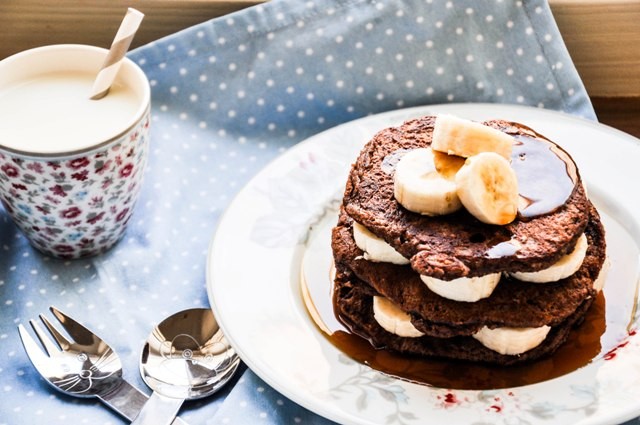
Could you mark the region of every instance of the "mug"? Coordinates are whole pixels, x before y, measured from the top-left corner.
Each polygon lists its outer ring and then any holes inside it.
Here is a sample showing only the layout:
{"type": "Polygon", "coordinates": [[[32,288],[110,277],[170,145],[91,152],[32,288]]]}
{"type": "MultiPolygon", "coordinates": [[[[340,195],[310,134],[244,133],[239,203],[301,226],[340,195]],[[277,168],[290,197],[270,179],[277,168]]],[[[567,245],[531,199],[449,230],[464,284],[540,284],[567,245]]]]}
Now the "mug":
{"type": "Polygon", "coordinates": [[[139,194],[148,154],[150,114],[150,87],[146,74],[133,62],[125,57],[115,81],[106,97],[99,100],[90,100],[91,87],[108,51],[99,47],[69,44],[46,46],[24,51],[0,61],[0,199],[4,208],[32,245],[40,251],[54,257],[70,259],[100,254],[114,245],[123,235],[139,194]]]}

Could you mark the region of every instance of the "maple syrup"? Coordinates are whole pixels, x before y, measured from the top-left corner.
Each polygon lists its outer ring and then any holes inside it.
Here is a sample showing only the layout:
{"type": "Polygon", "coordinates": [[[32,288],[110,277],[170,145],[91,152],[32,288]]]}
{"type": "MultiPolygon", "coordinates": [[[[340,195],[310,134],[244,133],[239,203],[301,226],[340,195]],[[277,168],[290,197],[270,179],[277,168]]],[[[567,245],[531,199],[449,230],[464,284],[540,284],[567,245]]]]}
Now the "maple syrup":
{"type": "Polygon", "coordinates": [[[388,375],[412,382],[441,388],[454,389],[481,390],[508,388],[533,384],[565,375],[587,365],[602,352],[600,339],[605,330],[605,300],[602,291],[598,294],[582,323],[571,331],[565,343],[553,354],[544,358],[521,365],[501,366],[481,364],[452,360],[430,359],[420,358],[382,349],[376,349],[365,339],[351,332],[335,318],[329,288],[312,287],[307,284],[320,285],[323,279],[305,280],[303,272],[301,282],[302,294],[307,311],[318,328],[331,344],[352,359],[388,375]]]}
{"type": "Polygon", "coordinates": [[[511,157],[511,165],[517,176],[519,196],[522,201],[518,211],[519,218],[526,219],[551,212],[564,205],[571,194],[578,179],[577,167],[569,155],[557,145],[544,139],[516,134],[511,157]]]}

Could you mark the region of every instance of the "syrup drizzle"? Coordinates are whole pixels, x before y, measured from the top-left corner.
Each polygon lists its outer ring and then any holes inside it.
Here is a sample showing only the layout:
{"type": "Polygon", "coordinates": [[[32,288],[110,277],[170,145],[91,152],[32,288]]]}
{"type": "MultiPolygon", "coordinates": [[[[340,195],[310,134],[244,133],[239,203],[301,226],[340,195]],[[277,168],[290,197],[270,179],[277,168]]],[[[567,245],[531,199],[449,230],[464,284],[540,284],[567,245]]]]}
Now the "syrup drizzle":
{"type": "Polygon", "coordinates": [[[398,163],[407,152],[411,151],[411,149],[399,149],[386,155],[381,164],[381,168],[385,173],[390,175],[393,174],[398,163]]]}
{"type": "Polygon", "coordinates": [[[517,135],[512,149],[511,164],[516,174],[521,202],[518,213],[521,219],[527,219],[552,212],[566,203],[578,180],[578,174],[575,164],[568,154],[552,142],[539,138],[517,135]]]}
{"type": "Polygon", "coordinates": [[[489,258],[500,258],[515,255],[518,251],[522,245],[518,241],[514,239],[499,243],[493,246],[486,251],[484,255],[489,258]]]}

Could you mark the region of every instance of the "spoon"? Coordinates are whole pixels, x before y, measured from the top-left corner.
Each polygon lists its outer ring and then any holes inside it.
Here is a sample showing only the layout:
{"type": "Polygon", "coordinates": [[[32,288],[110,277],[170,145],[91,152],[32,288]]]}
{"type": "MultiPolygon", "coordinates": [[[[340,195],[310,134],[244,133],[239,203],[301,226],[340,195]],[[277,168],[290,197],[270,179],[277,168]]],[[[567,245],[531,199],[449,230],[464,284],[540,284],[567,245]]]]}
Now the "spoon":
{"type": "Polygon", "coordinates": [[[140,361],[140,371],[143,379],[153,391],[153,393],[131,425],[151,424],[156,425],[170,425],[185,399],[201,398],[216,392],[233,376],[239,364],[240,360],[236,352],[228,343],[219,327],[211,309],[196,308],[181,311],[167,318],[154,328],[144,345],[140,361]]]}

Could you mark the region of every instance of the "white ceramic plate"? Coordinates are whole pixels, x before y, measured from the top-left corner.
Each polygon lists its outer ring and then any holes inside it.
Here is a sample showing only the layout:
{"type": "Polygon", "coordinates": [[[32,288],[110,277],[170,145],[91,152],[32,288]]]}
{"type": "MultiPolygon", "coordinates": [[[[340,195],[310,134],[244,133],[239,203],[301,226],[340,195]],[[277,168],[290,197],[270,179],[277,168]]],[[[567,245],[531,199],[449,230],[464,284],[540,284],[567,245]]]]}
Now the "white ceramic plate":
{"type": "Polygon", "coordinates": [[[221,220],[209,251],[207,276],[209,299],[224,333],[249,367],[270,385],[300,405],[339,423],[354,424],[396,423],[409,424],[431,423],[554,424],[615,424],[640,415],[640,336],[634,334],[640,321],[635,311],[639,278],[640,230],[640,198],[635,187],[640,180],[640,141],[611,128],[560,113],[533,108],[488,104],[450,104],[407,109],[371,116],[330,129],[295,146],[264,169],[238,194],[221,220]],[[449,113],[476,120],[501,118],[525,123],[563,146],[576,161],[591,198],[600,211],[605,226],[611,267],[605,286],[607,328],[602,340],[603,352],[587,366],[556,379],[523,387],[486,391],[440,389],[394,379],[350,359],[328,342],[308,316],[300,292],[300,264],[329,284],[328,265],[330,258],[328,230],[333,224],[332,214],[342,193],[348,169],[364,143],[378,130],[422,114],[449,113]]]}

